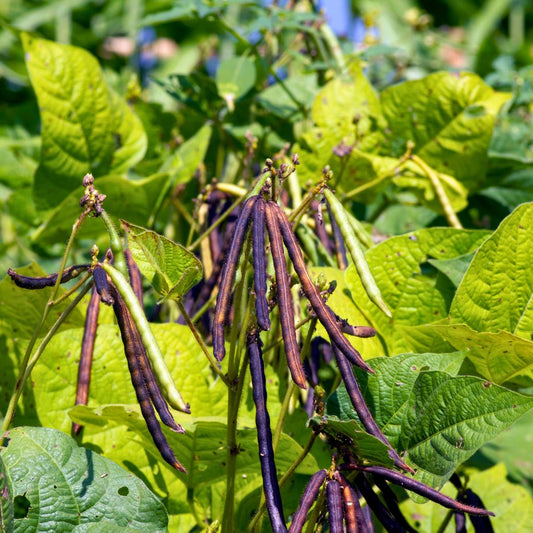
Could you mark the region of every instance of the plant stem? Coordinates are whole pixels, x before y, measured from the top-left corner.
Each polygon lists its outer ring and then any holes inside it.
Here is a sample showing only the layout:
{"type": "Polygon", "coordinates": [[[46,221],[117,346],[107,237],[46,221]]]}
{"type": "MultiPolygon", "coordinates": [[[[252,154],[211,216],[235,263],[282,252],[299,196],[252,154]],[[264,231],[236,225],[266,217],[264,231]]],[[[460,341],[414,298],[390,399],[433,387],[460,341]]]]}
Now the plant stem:
{"type": "Polygon", "coordinates": [[[230,385],[226,375],[222,371],[218,362],[210,351],[201,337],[193,322],[187,312],[181,301],[177,300],[176,301],[179,309],[187,325],[190,329],[203,352],[206,356],[212,367],[214,371],[226,385],[230,385]]]}
{"type": "MultiPolygon", "coordinates": [[[[25,384],[32,370],[48,344],[55,333],[71,312],[82,299],[92,286],[92,280],[82,290],[57,319],[39,345],[31,359],[30,356],[34,345],[37,339],[37,335],[46,317],[44,312],[40,323],[34,334],[26,351],[16,384],[14,392],[10,399],[1,428],[1,433],[3,436],[8,429],[14,415],[15,409],[25,384]]],[[[49,309],[48,306],[45,311],[49,309]]]]}
{"type": "Polygon", "coordinates": [[[100,216],[106,227],[109,235],[110,247],[113,254],[114,261],[113,263],[115,268],[124,276],[128,279],[129,275],[123,251],[123,248],[120,236],[111,218],[105,209],[102,209],[100,216]]]}
{"type": "Polygon", "coordinates": [[[430,181],[443,210],[446,218],[450,226],[459,229],[463,228],[451,204],[444,188],[439,178],[438,173],[419,157],[413,154],[410,158],[426,175],[430,181]]]}

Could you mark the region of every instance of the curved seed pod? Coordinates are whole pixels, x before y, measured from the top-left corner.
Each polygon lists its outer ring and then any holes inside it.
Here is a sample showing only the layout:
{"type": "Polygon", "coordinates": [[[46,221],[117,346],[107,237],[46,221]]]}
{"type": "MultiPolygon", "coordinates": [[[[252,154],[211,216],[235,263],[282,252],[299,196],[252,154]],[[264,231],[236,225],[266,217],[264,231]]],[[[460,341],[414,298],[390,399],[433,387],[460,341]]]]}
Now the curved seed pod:
{"type": "Polygon", "coordinates": [[[331,213],[338,224],[340,231],[348,249],[363,285],[371,301],[383,311],[387,316],[392,317],[390,310],[384,301],[380,291],[370,270],[363,251],[356,235],[342,204],[330,189],[324,188],[323,193],[331,209],[331,213]]]}
{"type": "Polygon", "coordinates": [[[224,333],[224,328],[229,314],[231,289],[237,268],[242,247],[244,242],[254,206],[258,198],[258,195],[250,197],[244,204],[238,220],[235,226],[233,237],[221,274],[221,280],[215,308],[215,314],[212,328],[213,344],[213,351],[217,360],[220,361],[225,357],[224,333]]]}
{"type": "MultiPolygon", "coordinates": [[[[371,510],[368,504],[361,507],[360,505],[356,507],[356,511],[359,530],[358,533],[375,533],[372,514],[371,510]]],[[[354,491],[356,497],[356,501],[359,503],[362,497],[362,495],[356,485],[351,487],[354,491]]]]}
{"type": "Polygon", "coordinates": [[[133,291],[137,297],[142,307],[143,304],[143,295],[142,280],[140,271],[136,263],[130,250],[125,248],[124,255],[131,284],[133,291]]]}
{"type": "Polygon", "coordinates": [[[454,513],[455,525],[456,533],[467,533],[466,524],[466,517],[464,513],[458,512],[457,511],[454,513]]]}
{"type": "Polygon", "coordinates": [[[93,272],[94,286],[99,295],[102,302],[107,305],[113,305],[114,301],[112,296],[111,296],[109,284],[106,273],[100,264],[94,266],[93,272]]]}
{"type": "Polygon", "coordinates": [[[447,508],[458,511],[480,516],[493,516],[495,514],[485,509],[461,503],[420,482],[400,473],[384,467],[376,466],[364,466],[352,464],[348,465],[341,465],[341,468],[346,469],[357,470],[377,475],[382,477],[388,481],[401,486],[435,502],[447,508]]]}
{"type": "Polygon", "coordinates": [[[367,503],[374,513],[376,517],[382,524],[387,532],[392,533],[405,533],[405,529],[397,522],[386,507],[375,493],[364,475],[360,475],[356,477],[355,482],[360,491],[367,503]]]}
{"type": "MultiPolygon", "coordinates": [[[[31,277],[18,274],[12,269],[8,268],[7,273],[15,283],[19,287],[32,290],[55,286],[58,277],[57,273],[42,277],[31,277]]],[[[91,266],[90,264],[83,264],[81,265],[74,265],[65,269],[61,277],[61,283],[67,282],[79,276],[80,274],[89,270],[91,266]]]]}
{"type": "MultiPolygon", "coordinates": [[[[87,310],[78,369],[77,388],[75,405],[87,405],[91,375],[91,371],[94,349],[95,338],[98,325],[98,321],[100,297],[94,286],[93,287],[91,297],[87,310]]],[[[72,423],[72,430],[75,435],[79,434],[82,426],[76,423],[72,423]]]]}
{"type": "MultiPolygon", "coordinates": [[[[489,516],[476,516],[471,514],[469,518],[473,525],[476,533],[494,533],[494,532],[489,516]]],[[[459,495],[458,500],[463,503],[473,507],[486,509],[483,502],[477,494],[470,489],[466,489],[463,493],[459,495]]]]}
{"type": "Polygon", "coordinates": [[[256,317],[258,326],[263,330],[270,330],[270,322],[268,312],[268,304],[266,296],[267,285],[266,280],[265,245],[264,225],[265,211],[265,201],[261,196],[257,202],[253,214],[253,252],[254,274],[254,287],[256,299],[256,317]]]}
{"type": "Polygon", "coordinates": [[[352,404],[362,424],[366,431],[380,440],[390,448],[389,455],[393,460],[395,465],[402,469],[413,473],[414,471],[402,460],[384,435],[375,421],[364,399],[356,380],[349,362],[345,358],[335,345],[333,350],[339,370],[352,404]]]}
{"type": "Polygon", "coordinates": [[[327,476],[327,470],[323,469],[315,473],[310,479],[305,489],[299,505],[293,517],[292,522],[289,528],[289,533],[301,533],[304,524],[310,509],[317,498],[322,485],[327,476]]]}
{"type": "Polygon", "coordinates": [[[369,326],[353,326],[349,324],[345,321],[341,321],[341,328],[343,333],[354,336],[362,338],[368,338],[372,337],[376,335],[376,330],[369,326]]]}
{"type": "Polygon", "coordinates": [[[384,479],[378,476],[373,477],[374,482],[379,489],[386,504],[391,513],[407,532],[412,533],[417,533],[406,520],[398,505],[396,495],[384,479]]]}
{"type": "Polygon", "coordinates": [[[143,344],[137,331],[135,331],[138,337],[136,344],[138,347],[136,354],[138,360],[137,363],[140,369],[152,403],[160,417],[161,421],[173,431],[180,433],[186,432],[181,425],[175,422],[174,418],[168,407],[167,403],[158,385],[143,344]]]}
{"type": "Polygon", "coordinates": [[[333,312],[324,302],[318,290],[312,281],[307,271],[303,257],[290,223],[284,212],[273,202],[268,202],[267,207],[267,214],[269,210],[268,205],[277,215],[280,230],[291,260],[302,285],[302,290],[310,302],[318,318],[326,330],[331,339],[347,357],[360,367],[369,372],[373,373],[373,370],[366,364],[357,350],[347,341],[342,332],[333,312]]]}
{"type": "Polygon", "coordinates": [[[343,503],[340,486],[339,482],[334,479],[330,479],[326,487],[327,502],[329,517],[329,527],[331,533],[343,533],[344,529],[343,526],[343,503]]]}
{"type": "Polygon", "coordinates": [[[113,289],[114,302],[113,306],[120,330],[132,382],[141,410],[141,411],[153,440],[163,459],[177,470],[186,473],[186,470],[176,458],[173,451],[169,445],[156,417],[150,399],[150,395],[139,362],[137,354],[142,342],[130,313],[126,305],[119,292],[113,289]]]}
{"type": "Polygon", "coordinates": [[[148,357],[155,375],[165,397],[169,404],[174,408],[183,412],[190,413],[189,405],[184,402],[167,367],[160,349],[154,336],[141,306],[129,283],[123,275],[109,264],[105,262],[102,266],[111,279],[118,292],[125,302],[127,307],[130,311],[136,327],[140,335],[148,357]]]}
{"type": "Polygon", "coordinates": [[[268,202],[266,207],[265,214],[276,278],[279,313],[283,340],[289,369],[293,380],[300,388],[305,389],[307,388],[305,375],[300,355],[294,324],[294,313],[293,304],[290,291],[290,286],[281,235],[277,223],[277,219],[272,202],[268,202]]]}
{"type": "Polygon", "coordinates": [[[256,422],[260,461],[263,480],[263,490],[272,528],[274,533],[287,532],[285,522],[282,503],[274,459],[274,453],[272,443],[272,435],[270,425],[270,419],[267,409],[267,400],[266,383],[259,336],[257,331],[252,331],[248,337],[248,351],[254,403],[256,408],[256,422]]]}
{"type": "Polygon", "coordinates": [[[336,471],[335,474],[336,479],[338,479],[342,493],[345,525],[347,533],[358,533],[358,525],[357,514],[361,512],[359,500],[354,490],[344,476],[340,472],[336,471]],[[360,511],[356,511],[358,507],[360,511]]]}

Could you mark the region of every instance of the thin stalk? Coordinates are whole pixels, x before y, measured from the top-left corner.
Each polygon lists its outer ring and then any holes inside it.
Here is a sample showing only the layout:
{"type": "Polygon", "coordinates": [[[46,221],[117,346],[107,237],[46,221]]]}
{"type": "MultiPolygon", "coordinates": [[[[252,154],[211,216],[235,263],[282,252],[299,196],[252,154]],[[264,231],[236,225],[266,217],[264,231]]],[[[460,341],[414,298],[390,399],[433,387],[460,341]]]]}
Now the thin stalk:
{"type": "Polygon", "coordinates": [[[424,172],[430,181],[443,210],[446,218],[451,227],[459,229],[464,229],[458,218],[452,206],[444,188],[438,176],[438,173],[419,157],[413,154],[410,159],[424,172]]]}
{"type": "Polygon", "coordinates": [[[59,270],[57,274],[57,279],[47,303],[43,311],[39,322],[35,329],[27,347],[22,361],[20,366],[19,375],[3,421],[1,431],[3,435],[8,428],[14,415],[15,409],[26,380],[29,374],[26,372],[34,346],[41,332],[42,328],[55,301],[59,290],[64,270],[73,245],[74,240],[77,233],[89,211],[87,208],[80,215],[73,225],[71,233],[65,249],[59,270]]]}
{"type": "Polygon", "coordinates": [[[29,344],[24,357],[23,366],[21,364],[21,369],[16,383],[14,392],[10,399],[5,415],[1,430],[2,436],[7,431],[14,415],[15,409],[27,379],[42,353],[55,333],[71,312],[82,299],[92,286],[92,282],[89,282],[82,290],[57,319],[52,326],[37,348],[33,356],[30,358],[33,346],[37,339],[32,338],[31,349],[29,344]]]}
{"type": "Polygon", "coordinates": [[[220,367],[220,363],[216,360],[206,345],[187,312],[181,301],[177,300],[176,301],[179,309],[186,323],[199,345],[201,349],[206,356],[214,371],[221,380],[227,385],[229,384],[227,377],[223,372],[220,367]]]}
{"type": "MultiPolygon", "coordinates": [[[[268,351],[280,345],[283,340],[281,333],[277,334],[279,335],[278,339],[274,341],[265,348],[263,350],[263,355],[268,351]]],[[[307,317],[299,322],[295,325],[295,330],[297,330],[314,318],[314,315],[308,315],[307,317]]]]}
{"type": "Polygon", "coordinates": [[[113,262],[114,266],[121,274],[127,278],[129,277],[127,266],[124,255],[122,243],[118,232],[111,218],[105,209],[102,209],[102,211],[99,215],[106,227],[109,235],[110,247],[113,254],[113,262]]]}
{"type": "Polygon", "coordinates": [[[84,277],[77,282],[72,288],[68,290],[58,298],[49,303],[48,305],[57,305],[70,296],[75,292],[91,277],[91,273],[87,273],[84,277]]]}

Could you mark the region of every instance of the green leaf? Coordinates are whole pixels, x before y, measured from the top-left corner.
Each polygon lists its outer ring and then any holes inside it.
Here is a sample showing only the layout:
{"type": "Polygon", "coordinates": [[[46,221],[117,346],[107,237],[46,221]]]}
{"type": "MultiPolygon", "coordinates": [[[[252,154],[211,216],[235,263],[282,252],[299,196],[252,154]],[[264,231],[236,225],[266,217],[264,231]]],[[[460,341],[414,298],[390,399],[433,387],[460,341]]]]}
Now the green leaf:
{"type": "Polygon", "coordinates": [[[45,428],[20,427],[9,431],[7,444],[0,451],[13,486],[13,494],[29,500],[28,516],[16,520],[17,531],[73,531],[78,524],[109,523],[121,526],[131,526],[140,530],[165,531],[168,519],[164,506],[147,488],[143,482],[113,462],[85,448],[79,448],[73,439],[59,431],[45,428]]]}
{"type": "Polygon", "coordinates": [[[450,308],[450,316],[454,322],[465,323],[473,329],[479,331],[497,332],[503,330],[531,339],[533,328],[533,308],[531,304],[533,291],[533,272],[531,268],[531,243],[533,239],[533,203],[528,203],[520,206],[502,222],[495,232],[486,240],[476,254],[459,287],[450,308]]]}
{"type": "Polygon", "coordinates": [[[415,142],[415,153],[438,172],[451,175],[470,190],[477,188],[485,176],[487,165],[487,154],[492,134],[494,119],[502,104],[509,98],[508,94],[495,92],[476,75],[464,73],[458,78],[450,73],[441,72],[429,75],[419,80],[405,82],[386,89],[381,95],[381,103],[384,115],[388,123],[390,140],[395,154],[399,156],[406,152],[408,141],[415,142]]]}
{"type": "Polygon", "coordinates": [[[253,60],[246,56],[233,57],[223,60],[220,64],[216,76],[216,82],[219,93],[226,101],[233,102],[243,96],[254,86],[256,77],[255,64],[253,60]]]}
{"type": "MultiPolygon", "coordinates": [[[[405,327],[406,335],[418,337],[418,331],[431,336],[435,334],[458,350],[467,350],[467,357],[478,374],[494,383],[526,387],[533,386],[533,342],[515,335],[506,331],[490,332],[485,331],[479,332],[464,324],[457,324],[442,323],[423,325],[413,328],[405,327]]],[[[420,349],[422,344],[418,343],[415,348],[420,349]]]]}
{"type": "MultiPolygon", "coordinates": [[[[451,375],[441,370],[425,370],[437,366],[456,374],[465,354],[447,354],[425,354],[421,355],[401,355],[390,358],[380,358],[369,361],[376,375],[370,375],[356,369],[356,375],[367,403],[376,421],[393,446],[417,471],[416,478],[434,487],[441,487],[459,465],[465,461],[478,449],[508,427],[523,414],[533,407],[533,399],[475,377],[451,375]]],[[[341,388],[337,394],[342,418],[356,418],[345,392],[341,388]]]]}
{"type": "MultiPolygon", "coordinates": [[[[394,448],[399,448],[403,421],[407,415],[411,393],[419,374],[423,370],[436,370],[445,371],[455,376],[460,368],[464,358],[464,352],[457,352],[448,354],[404,354],[389,358],[379,358],[370,360],[376,375],[371,377],[367,374],[357,373],[357,380],[366,399],[368,406],[374,417],[394,448]]],[[[341,385],[337,390],[335,394],[328,402],[328,412],[337,412],[341,419],[358,419],[345,387],[341,385]]]]}
{"type": "Polygon", "coordinates": [[[372,464],[384,466],[392,468],[394,463],[388,454],[389,448],[381,441],[375,437],[365,432],[361,425],[353,420],[340,420],[335,416],[327,415],[322,417],[315,417],[309,420],[310,427],[326,435],[329,441],[332,446],[344,445],[346,442],[350,442],[350,448],[358,459],[362,461],[366,460],[372,464]]]}
{"type": "Polygon", "coordinates": [[[136,118],[123,100],[108,90],[97,60],[87,52],[79,48],[37,38],[22,32],[21,37],[29,73],[39,104],[42,128],[42,141],[41,160],[34,179],[34,196],[37,207],[43,209],[53,208],[80,185],[82,177],[88,172],[101,176],[115,172],[120,174],[143,158],[146,148],[146,137],[140,121],[136,118]]]}
{"type": "Polygon", "coordinates": [[[458,287],[466,271],[472,260],[474,253],[470,253],[450,259],[429,259],[427,262],[448,277],[455,287],[458,287]]]}
{"type": "Polygon", "coordinates": [[[122,220],[122,224],[128,235],[129,246],[133,256],[143,275],[149,279],[156,291],[166,299],[171,298],[179,300],[188,290],[202,279],[202,265],[195,255],[184,247],[150,230],[134,225],[122,220]]]}
{"type": "MultiPolygon", "coordinates": [[[[106,210],[115,218],[127,218],[134,223],[146,224],[153,211],[154,205],[163,188],[168,180],[168,173],[154,175],[148,178],[133,181],[117,176],[106,177],[95,180],[97,189],[107,196],[104,203],[106,210]]],[[[80,213],[79,201],[84,193],[83,187],[78,183],[78,187],[50,213],[47,219],[43,224],[32,236],[33,243],[49,244],[66,241],[73,225],[80,213]]],[[[78,238],[90,238],[103,237],[102,250],[108,247],[107,231],[103,223],[97,219],[89,219],[84,222],[78,234],[78,238]]]]}
{"type": "Polygon", "coordinates": [[[390,354],[411,349],[399,326],[430,323],[447,316],[454,289],[453,284],[444,276],[427,264],[428,259],[451,259],[474,251],[488,233],[480,230],[460,230],[448,228],[427,228],[406,235],[390,238],[367,251],[366,258],[383,297],[393,314],[393,321],[375,309],[373,305],[367,297],[354,267],[350,266],[346,271],[346,282],[354,302],[367,318],[367,323],[377,329],[390,354]]]}
{"type": "Polygon", "coordinates": [[[14,515],[13,494],[13,490],[10,478],[4,463],[0,455],[0,530],[4,533],[12,533],[14,530],[14,515]]]}

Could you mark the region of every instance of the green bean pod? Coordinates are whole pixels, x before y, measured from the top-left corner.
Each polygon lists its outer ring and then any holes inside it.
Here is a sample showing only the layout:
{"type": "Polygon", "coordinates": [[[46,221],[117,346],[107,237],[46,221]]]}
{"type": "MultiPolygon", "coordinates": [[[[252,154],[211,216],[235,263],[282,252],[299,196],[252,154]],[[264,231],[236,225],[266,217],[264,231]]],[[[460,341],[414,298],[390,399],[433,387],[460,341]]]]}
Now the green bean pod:
{"type": "Polygon", "coordinates": [[[116,269],[108,263],[103,263],[102,266],[110,277],[113,283],[124,300],[131,314],[145,347],[152,368],[163,393],[168,402],[173,408],[186,413],[190,413],[190,406],[186,404],[178,391],[145,315],[140,303],[127,279],[116,269]]]}
{"type": "Polygon", "coordinates": [[[359,275],[364,288],[371,301],[384,312],[387,316],[391,317],[392,315],[390,310],[385,302],[370,270],[360,243],[355,233],[352,225],[344,208],[341,203],[330,189],[324,188],[323,193],[330,207],[333,216],[338,225],[352,259],[359,275]]]}

